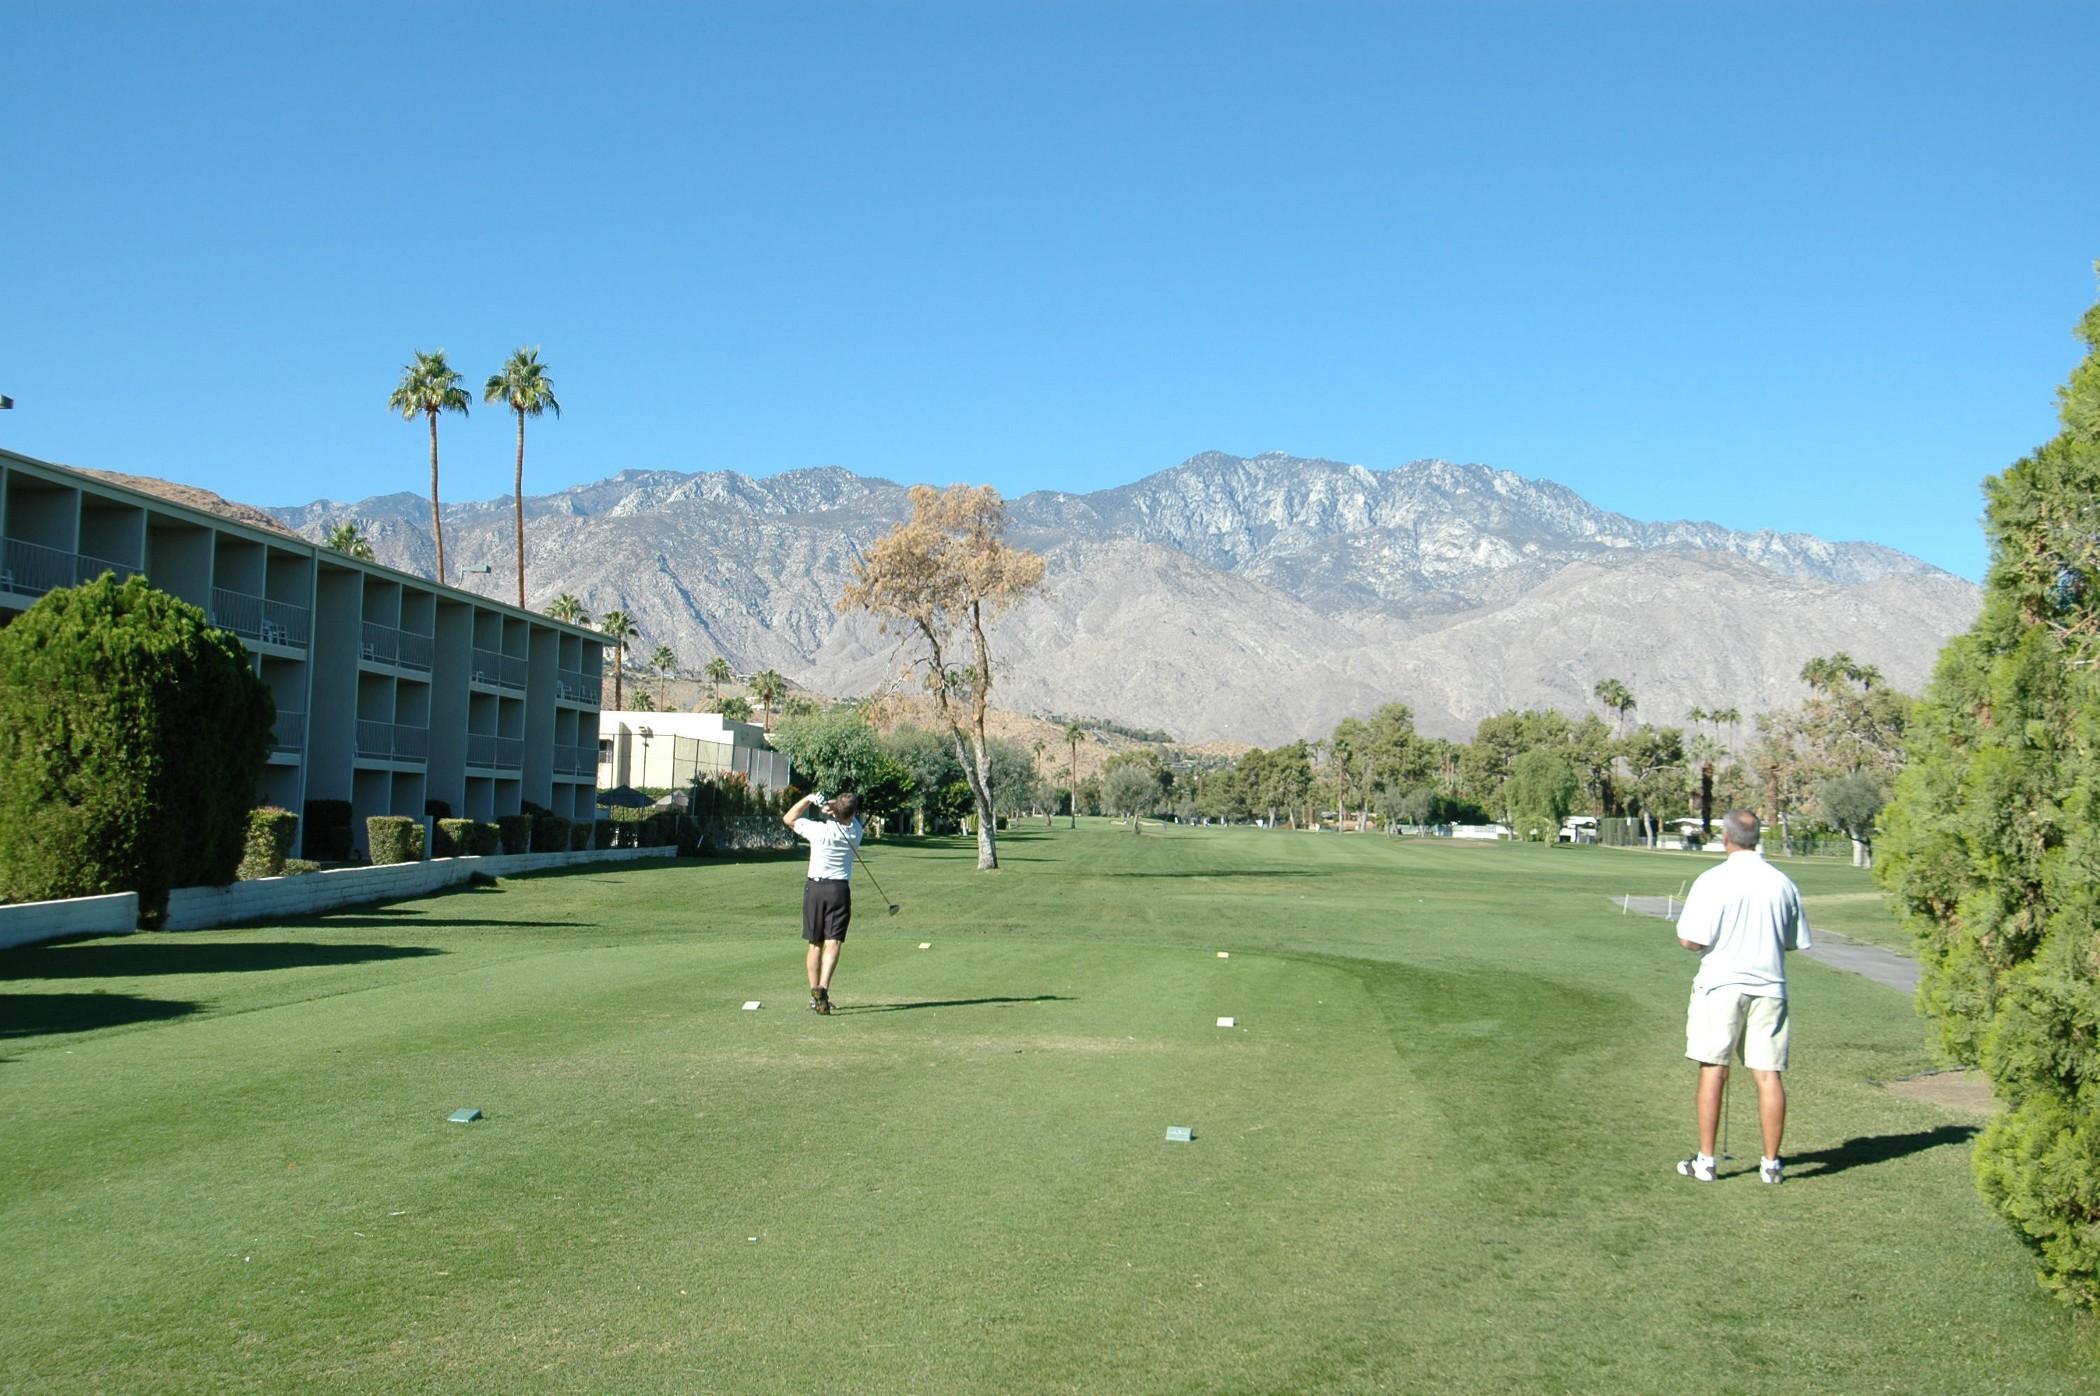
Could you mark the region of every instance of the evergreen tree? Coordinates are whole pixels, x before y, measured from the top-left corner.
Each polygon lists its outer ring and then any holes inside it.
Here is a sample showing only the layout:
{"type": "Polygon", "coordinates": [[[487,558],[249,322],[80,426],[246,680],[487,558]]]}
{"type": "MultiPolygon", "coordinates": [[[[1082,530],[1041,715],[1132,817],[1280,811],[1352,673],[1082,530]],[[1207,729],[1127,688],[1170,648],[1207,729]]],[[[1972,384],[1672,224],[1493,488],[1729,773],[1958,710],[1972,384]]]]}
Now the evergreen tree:
{"type": "Polygon", "coordinates": [[[2060,394],[2062,433],[1985,484],[1991,563],[1983,609],[1974,626],[1943,649],[1931,686],[1910,719],[1907,766],[1881,822],[1879,879],[1898,899],[1916,936],[1924,971],[1918,997],[1953,1059],[1982,1067],[2006,1108],[1978,1138],[1975,1168],[1980,1191],[2038,1254],[2042,1283],[2071,1302],[2100,1307],[2100,877],[2100,549],[2100,304],[2079,325],[2089,352],[2060,394]]]}
{"type": "Polygon", "coordinates": [[[173,887],[231,883],[243,852],[247,821],[265,765],[277,709],[234,636],[211,626],[202,611],[133,577],[121,585],[106,575],[83,586],[52,591],[0,632],[0,898],[28,901],[126,891],[139,893],[142,924],[157,925],[173,887]]]}

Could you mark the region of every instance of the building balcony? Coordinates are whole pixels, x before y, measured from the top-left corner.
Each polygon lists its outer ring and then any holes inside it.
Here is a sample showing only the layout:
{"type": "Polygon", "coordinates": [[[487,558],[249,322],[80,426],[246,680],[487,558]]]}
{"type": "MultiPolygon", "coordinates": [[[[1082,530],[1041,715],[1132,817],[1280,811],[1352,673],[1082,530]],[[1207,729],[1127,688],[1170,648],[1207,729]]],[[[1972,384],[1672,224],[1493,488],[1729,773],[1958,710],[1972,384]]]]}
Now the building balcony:
{"type": "Polygon", "coordinates": [[[108,572],[114,573],[119,582],[139,574],[140,569],[132,565],[14,539],[0,539],[0,590],[28,597],[41,596],[55,589],[82,584],[108,572]]]}
{"type": "Polygon", "coordinates": [[[388,722],[359,720],[356,724],[356,755],[361,758],[424,765],[428,758],[428,728],[388,722]]]}
{"type": "Polygon", "coordinates": [[[502,770],[518,770],[522,768],[524,744],[523,739],[501,737],[490,734],[469,733],[466,739],[466,764],[471,767],[502,770]]]}
{"type": "Polygon", "coordinates": [[[305,649],[310,643],[311,628],[310,611],[306,607],[267,599],[215,586],[212,591],[212,619],[215,624],[245,638],[267,643],[305,649]]]}
{"type": "Polygon", "coordinates": [[[602,701],[600,681],[579,671],[557,670],[557,696],[559,700],[581,706],[596,706],[602,701]]]}
{"type": "Polygon", "coordinates": [[[471,650],[470,678],[475,683],[522,692],[527,687],[528,660],[476,647],[471,650]]]}
{"type": "Polygon", "coordinates": [[[363,622],[362,627],[362,658],[367,661],[427,673],[432,669],[433,642],[431,637],[372,622],[363,622]]]}
{"type": "Polygon", "coordinates": [[[554,749],[554,774],[581,777],[594,776],[597,770],[598,750],[596,743],[573,745],[557,745],[554,749]]]}
{"type": "Polygon", "coordinates": [[[304,712],[292,712],[280,709],[276,717],[271,746],[272,753],[295,754],[303,752],[306,740],[307,716],[304,712]]]}

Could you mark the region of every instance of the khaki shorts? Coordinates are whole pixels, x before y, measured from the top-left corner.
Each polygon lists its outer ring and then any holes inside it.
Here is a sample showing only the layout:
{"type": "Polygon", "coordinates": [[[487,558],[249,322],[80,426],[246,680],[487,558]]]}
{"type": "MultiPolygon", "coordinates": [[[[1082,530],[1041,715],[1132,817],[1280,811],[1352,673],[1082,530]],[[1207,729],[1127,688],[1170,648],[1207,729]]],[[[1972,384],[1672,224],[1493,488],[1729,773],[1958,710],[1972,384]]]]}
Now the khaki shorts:
{"type": "Polygon", "coordinates": [[[1790,1032],[1786,999],[1745,995],[1729,988],[1706,992],[1694,990],[1687,1013],[1686,1056],[1707,1065],[1726,1065],[1735,1057],[1753,1070],[1786,1071],[1788,1061],[1790,1032]]]}

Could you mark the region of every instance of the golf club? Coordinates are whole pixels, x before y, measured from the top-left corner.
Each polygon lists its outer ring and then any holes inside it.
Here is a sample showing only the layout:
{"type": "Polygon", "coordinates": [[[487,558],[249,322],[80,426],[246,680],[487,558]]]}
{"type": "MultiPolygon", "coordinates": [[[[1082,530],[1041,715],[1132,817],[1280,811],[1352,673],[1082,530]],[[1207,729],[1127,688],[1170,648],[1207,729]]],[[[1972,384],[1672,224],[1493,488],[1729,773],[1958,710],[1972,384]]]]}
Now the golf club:
{"type": "Polygon", "coordinates": [[[898,903],[889,900],[866,862],[864,854],[856,851],[856,860],[861,868],[867,873],[871,884],[887,905],[888,915],[895,916],[901,911],[898,903]]]}
{"type": "Polygon", "coordinates": [[[1729,1150],[1728,1139],[1729,1117],[1727,1107],[1729,1078],[1724,1076],[1721,1087],[1721,1150],[1718,1157],[1723,1160],[1730,1160],[1734,1157],[1729,1150]]]}

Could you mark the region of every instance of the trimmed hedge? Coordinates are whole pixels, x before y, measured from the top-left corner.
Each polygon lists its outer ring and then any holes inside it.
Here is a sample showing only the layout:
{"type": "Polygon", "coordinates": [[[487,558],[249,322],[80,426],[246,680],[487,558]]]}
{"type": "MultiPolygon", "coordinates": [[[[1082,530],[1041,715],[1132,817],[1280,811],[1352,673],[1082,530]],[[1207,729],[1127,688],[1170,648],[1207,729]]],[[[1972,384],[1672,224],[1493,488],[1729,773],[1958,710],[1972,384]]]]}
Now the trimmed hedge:
{"type": "Polygon", "coordinates": [[[613,846],[613,838],[616,828],[614,821],[607,819],[597,819],[593,827],[593,847],[597,849],[606,849],[613,846]]]}
{"type": "Polygon", "coordinates": [[[449,858],[470,855],[474,850],[474,830],[476,821],[448,817],[437,819],[435,828],[433,857],[449,858]]]}
{"type": "Polygon", "coordinates": [[[565,851],[569,848],[570,830],[570,821],[560,816],[551,814],[536,814],[533,819],[531,846],[533,852],[552,852],[565,851]]]}
{"type": "Polygon", "coordinates": [[[508,854],[528,852],[531,847],[533,816],[528,813],[501,816],[495,821],[498,828],[501,852],[508,854]]]}
{"type": "Polygon", "coordinates": [[[594,829],[591,821],[580,820],[572,822],[570,846],[570,851],[584,851],[590,848],[594,829]]]}
{"type": "Polygon", "coordinates": [[[299,821],[297,816],[284,809],[265,806],[250,811],[243,856],[235,874],[241,880],[252,880],[283,875],[299,821]]]}
{"type": "Polygon", "coordinates": [[[420,861],[424,852],[424,835],[421,821],[405,816],[372,816],[367,819],[368,843],[372,864],[377,865],[406,863],[420,861]]]}
{"type": "Polygon", "coordinates": [[[351,801],[332,799],[310,799],[305,802],[301,825],[303,833],[303,853],[306,859],[339,863],[351,861],[354,846],[351,801]]]}
{"type": "Polygon", "coordinates": [[[490,821],[474,821],[472,835],[471,852],[477,856],[494,856],[502,851],[501,832],[497,823],[490,821]]]}
{"type": "Polygon", "coordinates": [[[121,584],[106,574],[86,585],[52,590],[0,631],[0,898],[31,901],[128,891],[138,893],[141,926],[159,925],[173,887],[230,884],[243,858],[248,815],[266,764],[277,710],[237,638],[212,626],[205,612],[134,577],[121,584]]]}

